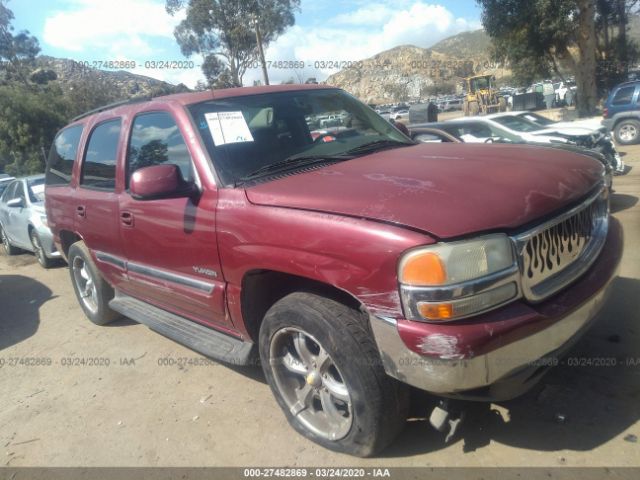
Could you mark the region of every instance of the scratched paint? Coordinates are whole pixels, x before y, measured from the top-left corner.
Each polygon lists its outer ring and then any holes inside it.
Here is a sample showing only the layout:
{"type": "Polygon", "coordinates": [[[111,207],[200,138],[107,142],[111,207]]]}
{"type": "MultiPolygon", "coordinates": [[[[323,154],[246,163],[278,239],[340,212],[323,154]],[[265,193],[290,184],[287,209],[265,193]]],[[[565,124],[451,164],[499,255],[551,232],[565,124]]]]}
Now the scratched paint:
{"type": "Polygon", "coordinates": [[[458,338],[454,336],[437,333],[423,337],[418,346],[424,354],[438,357],[444,359],[456,359],[463,358],[464,355],[459,351],[458,344],[458,338]]]}

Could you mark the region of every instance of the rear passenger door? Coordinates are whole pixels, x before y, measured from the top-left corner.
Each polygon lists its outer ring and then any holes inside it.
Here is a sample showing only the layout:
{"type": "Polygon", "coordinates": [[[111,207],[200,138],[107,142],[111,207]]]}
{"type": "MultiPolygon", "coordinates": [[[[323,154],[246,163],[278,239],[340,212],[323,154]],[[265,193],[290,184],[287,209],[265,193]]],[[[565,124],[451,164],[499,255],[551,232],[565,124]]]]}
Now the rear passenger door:
{"type": "Polygon", "coordinates": [[[123,261],[124,251],[120,237],[118,196],[116,192],[116,166],[120,153],[122,122],[120,118],[111,118],[103,121],[94,126],[89,135],[85,145],[80,171],[78,188],[73,199],[76,230],[80,233],[84,241],[99,262],[102,274],[115,286],[119,286],[126,281],[126,271],[123,261]]]}
{"type": "Polygon", "coordinates": [[[125,189],[120,198],[120,221],[121,235],[125,246],[129,282],[127,288],[130,294],[172,312],[201,323],[213,326],[227,326],[224,299],[224,283],[222,279],[215,230],[216,191],[204,191],[199,198],[172,198],[149,200],[135,200],[129,193],[129,180],[136,170],[146,167],[163,164],[173,164],[178,166],[185,181],[198,183],[196,170],[182,133],[171,112],[165,111],[139,113],[132,121],[125,168],[125,189]]]}

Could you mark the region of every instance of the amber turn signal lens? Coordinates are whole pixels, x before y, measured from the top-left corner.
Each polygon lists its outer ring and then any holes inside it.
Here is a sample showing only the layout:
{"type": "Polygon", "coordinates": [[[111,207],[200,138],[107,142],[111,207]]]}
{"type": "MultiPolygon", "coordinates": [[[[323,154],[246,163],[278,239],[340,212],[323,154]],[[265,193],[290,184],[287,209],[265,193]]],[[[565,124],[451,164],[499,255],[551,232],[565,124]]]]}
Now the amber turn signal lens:
{"type": "Polygon", "coordinates": [[[438,255],[433,252],[421,252],[407,258],[401,267],[400,278],[401,283],[408,285],[418,285],[422,286],[441,285],[445,283],[446,279],[446,272],[444,264],[438,255]]]}
{"type": "Polygon", "coordinates": [[[422,303],[418,303],[417,307],[419,312],[422,317],[428,320],[447,320],[452,318],[454,313],[453,310],[453,305],[449,303],[435,304],[422,303]]]}

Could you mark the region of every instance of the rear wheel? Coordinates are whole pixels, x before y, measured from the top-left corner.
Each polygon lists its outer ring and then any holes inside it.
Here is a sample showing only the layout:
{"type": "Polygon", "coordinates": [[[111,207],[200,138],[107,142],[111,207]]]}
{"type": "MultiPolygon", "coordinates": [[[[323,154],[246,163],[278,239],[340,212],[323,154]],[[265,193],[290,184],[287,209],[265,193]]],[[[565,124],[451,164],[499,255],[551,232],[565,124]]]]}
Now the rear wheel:
{"type": "Polygon", "coordinates": [[[616,140],[619,144],[626,145],[637,144],[640,140],[640,122],[633,119],[627,119],[619,122],[614,129],[614,135],[616,140]]]}
{"type": "Polygon", "coordinates": [[[377,349],[361,313],[332,300],[309,293],[293,293],[280,300],[267,313],[261,326],[259,342],[261,361],[268,382],[276,399],[292,427],[309,439],[331,450],[358,456],[368,456],[376,453],[388,445],[403,428],[408,408],[408,388],[385,374],[377,349]]]}
{"type": "Polygon", "coordinates": [[[117,319],[120,315],[109,308],[108,303],[114,296],[114,290],[101,276],[91,257],[87,248],[83,242],[77,242],[70,247],[68,255],[70,273],[72,282],[76,296],[86,316],[94,323],[98,325],[105,325],[117,319]]]}
{"type": "Polygon", "coordinates": [[[38,262],[43,268],[47,269],[53,267],[54,261],[48,258],[43,248],[39,237],[36,231],[32,230],[30,234],[30,238],[35,255],[38,262]]]}
{"type": "Polygon", "coordinates": [[[5,253],[9,256],[15,255],[21,252],[20,251],[20,250],[12,245],[11,244],[3,228],[0,225],[0,238],[1,238],[5,253]]]}

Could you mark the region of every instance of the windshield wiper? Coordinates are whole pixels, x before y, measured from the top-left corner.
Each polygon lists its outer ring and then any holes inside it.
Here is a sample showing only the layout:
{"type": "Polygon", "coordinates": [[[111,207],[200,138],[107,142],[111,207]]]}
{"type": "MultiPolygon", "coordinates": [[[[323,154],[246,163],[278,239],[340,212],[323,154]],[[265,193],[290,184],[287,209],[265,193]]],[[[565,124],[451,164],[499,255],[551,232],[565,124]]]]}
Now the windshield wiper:
{"type": "Polygon", "coordinates": [[[295,155],[287,158],[281,161],[266,165],[257,169],[242,177],[236,182],[236,186],[241,184],[261,177],[271,173],[275,173],[298,167],[311,165],[317,163],[332,163],[352,159],[353,155],[339,154],[337,155],[295,155]]]}
{"type": "Polygon", "coordinates": [[[366,143],[354,148],[347,151],[346,154],[356,154],[372,152],[378,150],[385,148],[389,148],[415,145],[418,144],[414,142],[410,143],[396,140],[383,139],[385,140],[378,140],[366,143]]]}

